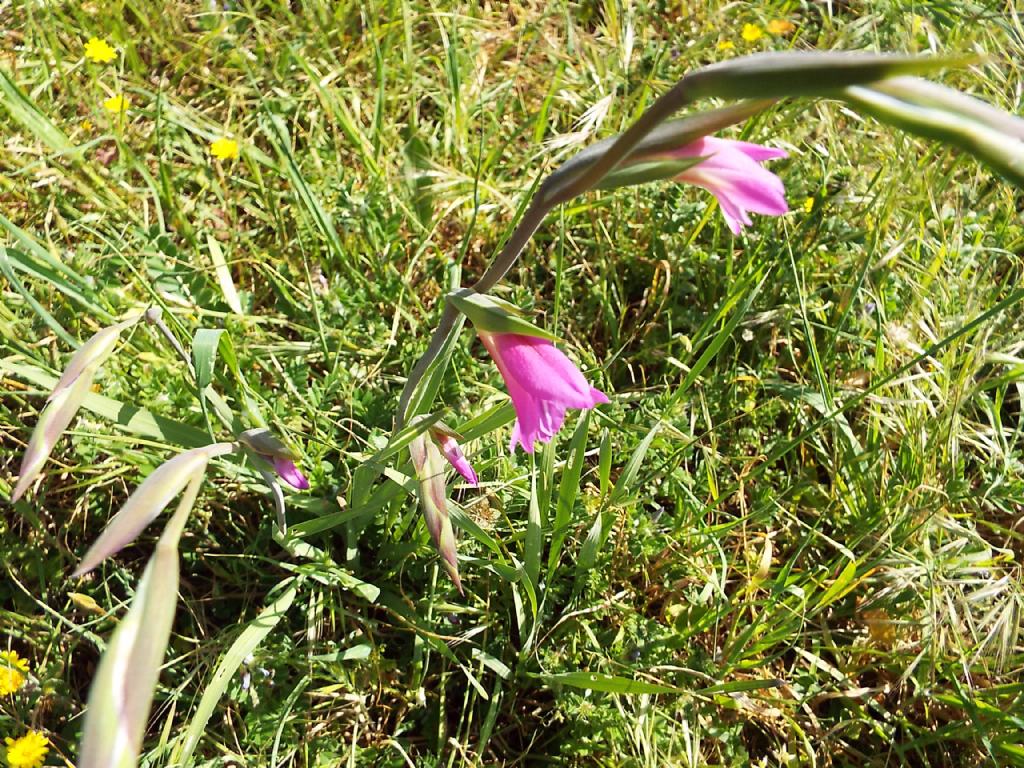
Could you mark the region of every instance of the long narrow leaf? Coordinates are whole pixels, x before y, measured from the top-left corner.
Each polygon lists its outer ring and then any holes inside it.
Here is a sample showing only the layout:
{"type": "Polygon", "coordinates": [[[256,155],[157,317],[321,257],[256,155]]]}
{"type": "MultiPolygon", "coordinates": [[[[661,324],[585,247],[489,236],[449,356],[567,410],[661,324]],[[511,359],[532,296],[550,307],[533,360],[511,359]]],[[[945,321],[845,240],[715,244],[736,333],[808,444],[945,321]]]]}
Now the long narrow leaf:
{"type": "Polygon", "coordinates": [[[167,461],[150,474],[132,494],[128,500],[83,558],[72,577],[78,577],[90,571],[106,558],[114,554],[136,538],[147,525],[154,520],[178,493],[196,477],[202,477],[210,459],[234,451],[236,445],[232,443],[218,443],[187,451],[167,461]]]}
{"type": "Polygon", "coordinates": [[[193,753],[206,731],[207,724],[217,704],[223,696],[235,673],[246,657],[251,654],[284,617],[296,597],[301,581],[296,579],[273,603],[263,610],[257,618],[246,627],[224,655],[206,686],[176,756],[172,757],[170,764],[184,768],[191,766],[193,753]]]}
{"type": "Polygon", "coordinates": [[[193,476],[144,573],[127,614],[120,623],[101,661],[91,687],[78,764],[79,768],[135,768],[138,759],[157,681],[169,639],[177,601],[179,575],[178,544],[185,521],[196,499],[203,475],[193,476]]]}
{"type": "Polygon", "coordinates": [[[572,513],[580,488],[580,480],[584,463],[590,411],[582,411],[579,420],[568,447],[569,456],[562,471],[552,531],[551,545],[548,560],[548,569],[552,572],[557,565],[572,517],[572,513]]]}

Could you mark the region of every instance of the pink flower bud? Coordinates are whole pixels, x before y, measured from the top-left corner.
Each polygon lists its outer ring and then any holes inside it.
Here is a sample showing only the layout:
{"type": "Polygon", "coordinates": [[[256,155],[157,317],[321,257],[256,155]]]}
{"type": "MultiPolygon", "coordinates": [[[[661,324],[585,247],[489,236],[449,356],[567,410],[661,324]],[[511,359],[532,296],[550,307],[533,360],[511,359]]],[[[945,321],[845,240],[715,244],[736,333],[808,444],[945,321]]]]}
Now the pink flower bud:
{"type": "Polygon", "coordinates": [[[437,429],[431,429],[431,435],[440,448],[442,453],[455,470],[472,486],[478,485],[478,476],[465,456],[454,436],[437,429]]]}
{"type": "Polygon", "coordinates": [[[310,486],[309,481],[298,468],[296,461],[297,457],[293,451],[266,429],[260,428],[245,431],[238,436],[239,440],[255,457],[272,466],[277,475],[291,486],[299,490],[307,490],[310,486]]]}

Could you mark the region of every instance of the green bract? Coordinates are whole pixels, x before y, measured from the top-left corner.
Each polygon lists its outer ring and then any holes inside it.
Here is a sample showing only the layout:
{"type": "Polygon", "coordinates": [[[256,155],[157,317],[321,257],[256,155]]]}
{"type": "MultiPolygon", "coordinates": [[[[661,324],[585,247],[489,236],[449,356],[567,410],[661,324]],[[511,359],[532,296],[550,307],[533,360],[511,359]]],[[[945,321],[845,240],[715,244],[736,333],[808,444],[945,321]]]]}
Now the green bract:
{"type": "Polygon", "coordinates": [[[609,190],[622,187],[675,178],[681,173],[699,164],[705,160],[706,156],[682,158],[668,158],[636,163],[614,170],[604,177],[595,187],[601,189],[609,190]]]}
{"type": "Polygon", "coordinates": [[[481,294],[469,289],[462,289],[448,294],[449,301],[472,322],[477,331],[496,334],[506,333],[537,337],[557,342],[557,337],[541,329],[524,319],[523,310],[510,303],[486,294],[481,294]]]}

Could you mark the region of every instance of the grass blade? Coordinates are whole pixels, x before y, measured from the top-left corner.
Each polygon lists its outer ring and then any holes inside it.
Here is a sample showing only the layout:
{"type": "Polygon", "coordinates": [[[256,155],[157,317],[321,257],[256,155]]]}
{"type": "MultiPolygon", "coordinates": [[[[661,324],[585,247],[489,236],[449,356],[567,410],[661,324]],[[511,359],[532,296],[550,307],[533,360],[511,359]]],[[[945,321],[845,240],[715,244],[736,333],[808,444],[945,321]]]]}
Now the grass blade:
{"type": "Polygon", "coordinates": [[[245,628],[221,659],[203,694],[190,722],[187,730],[171,761],[172,765],[187,768],[193,765],[193,755],[203,736],[213,712],[239,667],[247,656],[252,653],[284,617],[291,606],[302,583],[301,579],[290,579],[281,584],[290,584],[275,601],[261,612],[259,616],[245,628]]]}

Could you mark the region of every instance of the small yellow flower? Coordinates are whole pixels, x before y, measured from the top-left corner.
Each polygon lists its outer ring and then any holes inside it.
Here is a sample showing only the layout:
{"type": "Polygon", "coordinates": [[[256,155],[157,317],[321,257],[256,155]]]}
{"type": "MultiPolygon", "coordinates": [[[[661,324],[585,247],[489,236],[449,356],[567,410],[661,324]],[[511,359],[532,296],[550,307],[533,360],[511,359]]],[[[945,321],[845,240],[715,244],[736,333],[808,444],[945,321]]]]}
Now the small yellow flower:
{"type": "Polygon", "coordinates": [[[24,685],[29,668],[27,661],[19,657],[16,651],[1,651],[0,656],[0,696],[7,696],[16,692],[24,685]]]}
{"type": "Polygon", "coordinates": [[[778,36],[785,35],[794,31],[796,26],[790,21],[782,19],[772,19],[767,26],[767,30],[769,34],[778,36]]]}
{"type": "Polygon", "coordinates": [[[48,752],[48,740],[42,733],[33,730],[18,739],[8,737],[4,740],[7,747],[7,762],[10,768],[39,768],[43,763],[48,752]]]}
{"type": "Polygon", "coordinates": [[[104,40],[93,36],[86,44],[84,54],[86,58],[96,63],[109,63],[116,58],[116,50],[104,40]]]}
{"type": "Polygon", "coordinates": [[[763,35],[763,30],[757,25],[748,23],[744,25],[741,34],[742,38],[749,43],[757,42],[763,35]]]}
{"type": "Polygon", "coordinates": [[[810,213],[813,209],[815,200],[814,197],[807,197],[803,204],[803,209],[806,213],[810,213]]]}
{"type": "Polygon", "coordinates": [[[216,158],[222,160],[233,160],[239,158],[239,147],[238,142],[232,139],[221,137],[211,143],[209,149],[212,155],[216,158]]]}
{"type": "Polygon", "coordinates": [[[0,666],[6,666],[17,669],[26,674],[29,670],[29,663],[15,651],[0,651],[0,666]]]}
{"type": "Polygon", "coordinates": [[[113,114],[119,114],[125,112],[129,105],[129,100],[124,96],[119,94],[106,99],[103,103],[104,109],[113,114]]]}
{"type": "Polygon", "coordinates": [[[733,50],[735,47],[734,41],[728,40],[718,41],[717,50],[722,51],[733,50]]]}
{"type": "Polygon", "coordinates": [[[90,132],[93,130],[93,124],[90,120],[86,119],[81,123],[81,127],[83,131],[90,132]]]}

